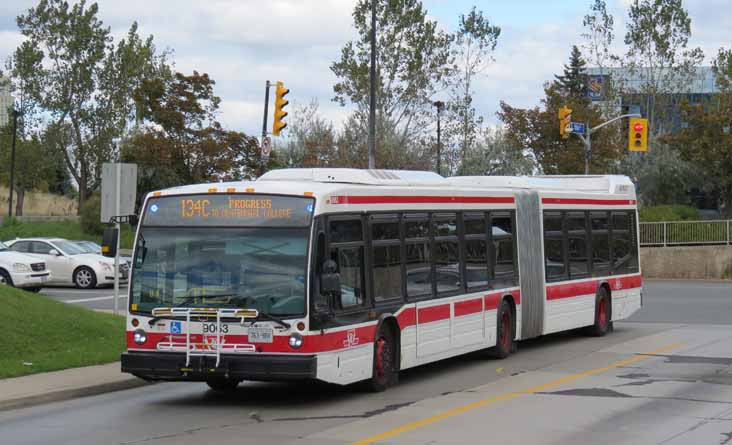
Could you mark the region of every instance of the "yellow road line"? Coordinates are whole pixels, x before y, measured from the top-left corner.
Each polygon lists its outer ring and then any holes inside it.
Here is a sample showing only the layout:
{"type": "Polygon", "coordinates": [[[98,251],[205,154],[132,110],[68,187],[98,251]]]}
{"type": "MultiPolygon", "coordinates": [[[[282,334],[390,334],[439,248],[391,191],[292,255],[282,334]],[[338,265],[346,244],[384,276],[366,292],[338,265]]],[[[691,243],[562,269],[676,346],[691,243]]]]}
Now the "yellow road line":
{"type": "Polygon", "coordinates": [[[410,423],[376,435],[354,442],[350,445],[368,445],[381,440],[440,421],[444,419],[458,415],[474,409],[498,402],[512,399],[524,395],[537,393],[553,387],[589,376],[597,374],[644,360],[654,355],[676,349],[682,346],[679,342],[650,352],[619,361],[602,368],[598,368],[560,378],[556,380],[523,391],[513,392],[474,402],[461,407],[446,411],[424,419],[410,423]]]}

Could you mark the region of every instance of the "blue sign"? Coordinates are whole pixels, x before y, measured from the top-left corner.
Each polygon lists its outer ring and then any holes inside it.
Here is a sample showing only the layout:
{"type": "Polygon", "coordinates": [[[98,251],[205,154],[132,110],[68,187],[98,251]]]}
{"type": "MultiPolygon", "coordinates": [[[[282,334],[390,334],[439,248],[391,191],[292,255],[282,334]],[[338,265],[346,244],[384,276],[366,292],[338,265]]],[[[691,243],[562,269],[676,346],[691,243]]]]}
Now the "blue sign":
{"type": "Polygon", "coordinates": [[[605,81],[605,75],[588,75],[587,95],[590,99],[594,101],[598,101],[603,100],[603,85],[605,81]]]}
{"type": "Polygon", "coordinates": [[[585,134],[585,125],[586,124],[582,123],[571,122],[570,124],[571,132],[575,134],[585,134]]]}
{"type": "Polygon", "coordinates": [[[170,333],[173,334],[181,334],[182,330],[182,325],[180,321],[171,321],[170,329],[170,333]]]}

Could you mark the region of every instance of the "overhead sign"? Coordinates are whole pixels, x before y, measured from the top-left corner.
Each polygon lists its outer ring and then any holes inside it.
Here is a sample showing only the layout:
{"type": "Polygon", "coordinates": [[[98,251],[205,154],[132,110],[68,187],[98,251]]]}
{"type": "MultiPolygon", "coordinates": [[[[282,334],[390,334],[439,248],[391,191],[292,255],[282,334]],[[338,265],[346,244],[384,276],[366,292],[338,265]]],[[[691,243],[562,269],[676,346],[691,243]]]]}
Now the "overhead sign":
{"type": "Polygon", "coordinates": [[[588,75],[587,95],[591,100],[595,101],[599,101],[603,100],[603,92],[605,80],[606,75],[588,75]]]}
{"type": "Polygon", "coordinates": [[[137,164],[125,163],[104,163],[102,170],[101,220],[102,223],[109,223],[111,218],[117,216],[125,216],[134,214],[135,209],[137,178],[137,164]]]}
{"type": "Polygon", "coordinates": [[[578,134],[585,134],[585,124],[583,123],[572,122],[571,121],[570,126],[571,133],[578,134]]]}
{"type": "Polygon", "coordinates": [[[314,208],[314,200],[310,198],[245,194],[201,194],[164,197],[149,199],[143,219],[143,226],[239,226],[304,227],[310,224],[314,208]]]}

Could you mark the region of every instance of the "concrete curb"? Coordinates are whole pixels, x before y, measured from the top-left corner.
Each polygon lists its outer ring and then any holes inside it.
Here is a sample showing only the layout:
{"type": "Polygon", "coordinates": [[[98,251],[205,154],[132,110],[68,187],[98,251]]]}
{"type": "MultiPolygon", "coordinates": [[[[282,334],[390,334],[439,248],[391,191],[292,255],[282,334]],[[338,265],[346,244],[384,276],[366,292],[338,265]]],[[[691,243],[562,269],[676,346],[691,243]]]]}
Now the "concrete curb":
{"type": "Polygon", "coordinates": [[[15,409],[24,408],[54,402],[62,401],[130,389],[155,384],[135,377],[113,382],[108,382],[77,388],[49,392],[42,394],[6,400],[0,400],[0,411],[5,411],[15,409]]]}

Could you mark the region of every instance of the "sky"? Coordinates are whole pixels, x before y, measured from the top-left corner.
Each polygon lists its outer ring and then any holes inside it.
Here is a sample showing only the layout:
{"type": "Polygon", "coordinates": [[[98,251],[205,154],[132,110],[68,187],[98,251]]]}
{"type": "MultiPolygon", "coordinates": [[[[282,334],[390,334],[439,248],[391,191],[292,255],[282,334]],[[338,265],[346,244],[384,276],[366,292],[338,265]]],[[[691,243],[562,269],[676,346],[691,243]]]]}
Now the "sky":
{"type": "MultiPolygon", "coordinates": [[[[124,36],[133,21],[138,21],[140,35],[152,35],[159,49],[172,49],[176,69],[187,74],[195,70],[208,73],[216,82],[215,92],[222,99],[219,119],[226,127],[255,135],[261,132],[265,80],[283,81],[290,90],[290,105],[318,100],[321,114],[339,127],[350,110],[332,102],[334,78],[329,66],[338,58],[343,45],[355,37],[351,16],[356,0],[98,0],[100,17],[116,38],[124,36]]],[[[492,23],[502,28],[493,62],[476,80],[475,108],[489,126],[497,124],[496,114],[501,100],[518,107],[536,106],[543,95],[542,84],[561,71],[573,44],[581,45],[582,18],[589,10],[591,0],[422,0],[430,18],[446,31],[456,30],[460,15],[477,6],[492,23]]],[[[732,46],[732,0],[684,0],[692,20],[692,46],[700,46],[708,56],[713,56],[719,48],[732,46]]],[[[7,0],[0,3],[0,61],[4,62],[22,40],[14,18],[36,4],[38,0],[7,0]]],[[[621,53],[629,0],[607,0],[609,10],[615,17],[616,51],[621,53]]]]}

